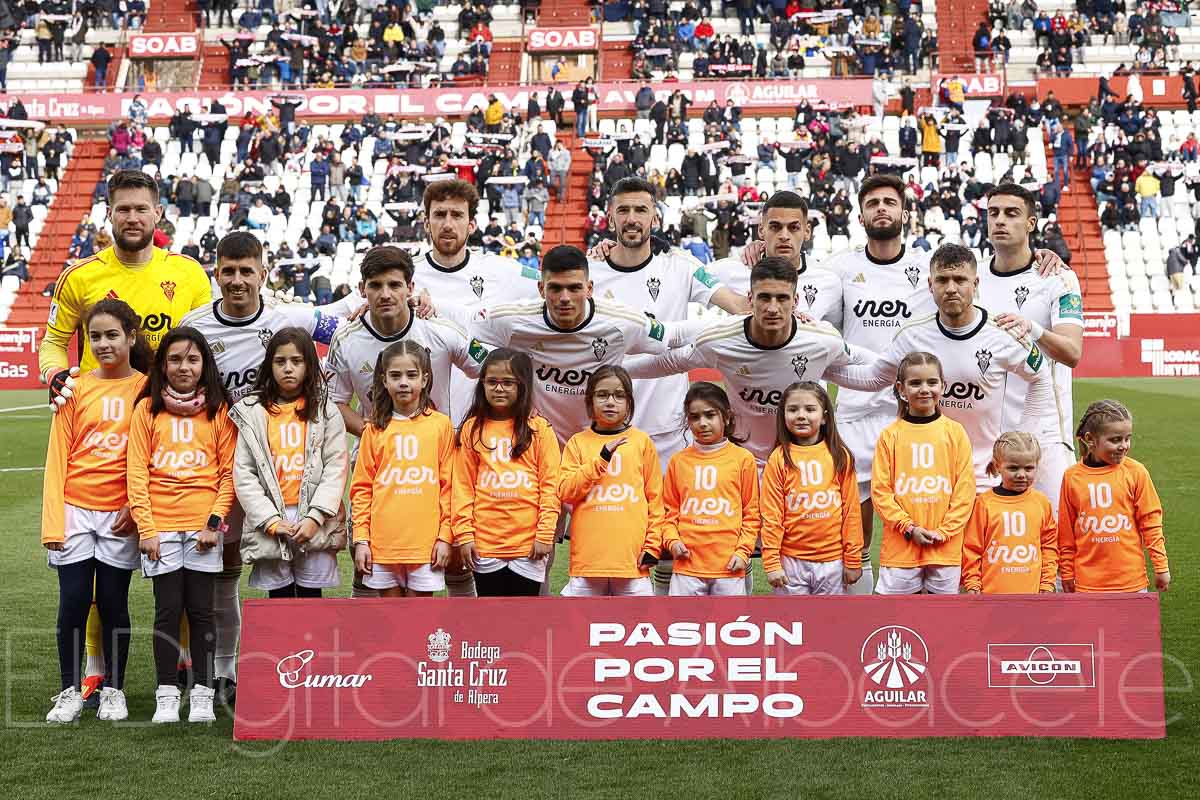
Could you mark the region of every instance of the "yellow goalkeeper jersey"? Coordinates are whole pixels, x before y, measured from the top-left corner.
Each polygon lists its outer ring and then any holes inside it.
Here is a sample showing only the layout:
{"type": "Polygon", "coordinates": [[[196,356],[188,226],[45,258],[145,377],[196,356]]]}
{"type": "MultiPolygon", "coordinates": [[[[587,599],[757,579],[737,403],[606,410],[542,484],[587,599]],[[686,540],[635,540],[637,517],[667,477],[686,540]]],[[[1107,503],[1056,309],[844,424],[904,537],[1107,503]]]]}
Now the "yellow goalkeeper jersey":
{"type": "MultiPolygon", "coordinates": [[[[156,348],[163,337],[190,311],[212,301],[210,280],[199,263],[190,257],[155,248],[149,262],[141,265],[126,265],[118,259],[112,246],[66,268],[57,281],[47,320],[47,330],[39,351],[39,372],[44,375],[48,369],[65,369],[68,365],[68,347],[72,335],[82,327],[87,310],[98,301],[108,298],[124,300],[142,317],[142,330],[152,348],[156,348]]],[[[86,332],[81,330],[83,350],[79,367],[85,373],[98,365],[88,343],[86,332]]]]}

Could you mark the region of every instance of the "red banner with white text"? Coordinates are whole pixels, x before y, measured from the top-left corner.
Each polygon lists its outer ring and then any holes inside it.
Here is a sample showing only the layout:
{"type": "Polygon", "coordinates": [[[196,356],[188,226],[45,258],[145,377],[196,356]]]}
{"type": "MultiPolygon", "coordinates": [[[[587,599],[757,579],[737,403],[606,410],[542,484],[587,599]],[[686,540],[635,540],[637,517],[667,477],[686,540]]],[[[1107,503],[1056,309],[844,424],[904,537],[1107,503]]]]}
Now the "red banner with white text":
{"type": "MultiPolygon", "coordinates": [[[[358,118],[370,112],[381,116],[416,117],[450,116],[468,113],[475,107],[486,108],[490,94],[495,94],[506,108],[525,110],[531,90],[538,92],[542,100],[549,85],[507,86],[447,87],[432,89],[360,89],[306,90],[286,93],[302,101],[297,113],[299,118],[320,117],[358,118]]],[[[713,100],[723,107],[728,99],[744,110],[796,106],[802,99],[814,104],[871,105],[871,79],[815,79],[811,80],[661,82],[654,87],[657,95],[666,100],[672,91],[681,90],[700,109],[713,100]]],[[[103,123],[127,116],[134,93],[89,94],[60,94],[28,93],[20,96],[30,119],[53,120],[58,124],[103,123]]],[[[259,91],[198,90],[190,92],[146,92],[141,95],[151,119],[164,123],[178,110],[189,108],[196,114],[205,111],[209,102],[219,100],[231,117],[270,111],[273,92],[259,91]]],[[[639,83],[598,83],[599,111],[632,111],[639,83]]],[[[9,98],[0,98],[0,109],[7,111],[9,98]]],[[[562,85],[568,104],[571,86],[562,85]]]]}
{"type": "Polygon", "coordinates": [[[1073,371],[1075,378],[1146,377],[1200,377],[1200,314],[1138,314],[1122,315],[1106,312],[1085,314],[1084,357],[1073,371]]]}
{"type": "Polygon", "coordinates": [[[17,389],[35,389],[40,387],[38,368],[38,350],[43,329],[37,327],[19,328],[0,327],[0,390],[17,389]]]}
{"type": "Polygon", "coordinates": [[[245,603],[234,736],[240,740],[264,739],[525,738],[529,739],[1031,736],[1162,738],[1165,730],[1158,596],[1147,594],[1119,596],[1049,595],[1044,596],[653,598],[420,600],[253,600],[245,603]]]}

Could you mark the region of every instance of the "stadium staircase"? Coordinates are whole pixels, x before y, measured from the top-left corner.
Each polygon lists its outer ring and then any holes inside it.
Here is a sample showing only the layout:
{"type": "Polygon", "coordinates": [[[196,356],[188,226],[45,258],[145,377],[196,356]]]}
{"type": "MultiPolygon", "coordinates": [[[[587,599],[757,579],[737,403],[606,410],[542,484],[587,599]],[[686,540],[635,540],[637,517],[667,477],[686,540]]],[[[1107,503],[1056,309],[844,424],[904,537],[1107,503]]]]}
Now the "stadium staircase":
{"type": "Polygon", "coordinates": [[[102,164],[109,148],[107,139],[88,139],[77,142],[52,202],[30,261],[31,280],[23,283],[6,324],[12,327],[45,325],[51,298],[41,296],[42,289],[56,280],[68,258],[69,246],[76,227],[92,210],[91,198],[96,184],[102,173],[102,164]]]}
{"type": "Polygon", "coordinates": [[[522,78],[521,71],[524,42],[520,39],[496,39],[493,44],[492,52],[488,62],[487,82],[493,84],[515,84],[521,82],[522,78]]]}
{"type": "Polygon", "coordinates": [[[591,21],[591,4],[585,0],[543,0],[540,4],[537,23],[539,27],[575,27],[588,25],[591,21]]]}
{"type": "Polygon", "coordinates": [[[213,43],[203,43],[200,70],[198,78],[198,88],[205,89],[221,88],[230,85],[230,65],[229,50],[225,45],[213,43]]]}
{"type": "Polygon", "coordinates": [[[589,178],[593,165],[592,158],[582,147],[574,135],[573,124],[562,129],[555,136],[571,151],[572,161],[566,203],[558,203],[553,189],[550,194],[552,198],[547,208],[547,215],[542,242],[543,252],[560,244],[570,244],[584,249],[586,221],[588,211],[586,200],[589,178]]]}
{"type": "Polygon", "coordinates": [[[196,0],[154,0],[148,4],[147,15],[144,26],[144,31],[148,33],[180,33],[196,31],[198,24],[198,6],[196,0]]]}
{"type": "Polygon", "coordinates": [[[939,73],[948,74],[974,72],[974,56],[972,40],[979,23],[987,19],[988,4],[987,0],[948,0],[937,3],[939,73]]]}
{"type": "MultiPolygon", "coordinates": [[[[1110,290],[1102,231],[1099,221],[1098,205],[1090,184],[1087,170],[1072,168],[1068,191],[1061,193],[1057,211],[1057,221],[1072,255],[1071,267],[1079,279],[1085,311],[1112,311],[1114,307],[1110,290]]],[[[1053,176],[1053,150],[1047,145],[1047,161],[1049,178],[1053,176]]]]}

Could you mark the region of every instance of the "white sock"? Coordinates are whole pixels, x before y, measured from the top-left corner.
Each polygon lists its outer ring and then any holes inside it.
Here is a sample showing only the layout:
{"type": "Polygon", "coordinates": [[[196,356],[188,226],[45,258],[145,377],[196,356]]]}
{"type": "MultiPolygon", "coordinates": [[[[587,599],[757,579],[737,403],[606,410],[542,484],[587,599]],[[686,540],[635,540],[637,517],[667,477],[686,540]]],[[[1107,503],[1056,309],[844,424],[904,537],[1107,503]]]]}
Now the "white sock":
{"type": "Polygon", "coordinates": [[[227,568],[216,576],[214,595],[214,620],[215,636],[214,659],[214,677],[236,681],[236,658],[241,626],[241,614],[239,598],[239,583],[243,567],[227,568]]]}
{"type": "Polygon", "coordinates": [[[477,593],[474,578],[473,572],[469,571],[458,573],[446,573],[445,580],[448,597],[478,597],[477,593]]]}
{"type": "Polygon", "coordinates": [[[94,655],[88,654],[86,658],[85,673],[85,677],[102,676],[105,674],[105,660],[103,655],[94,655]]]}

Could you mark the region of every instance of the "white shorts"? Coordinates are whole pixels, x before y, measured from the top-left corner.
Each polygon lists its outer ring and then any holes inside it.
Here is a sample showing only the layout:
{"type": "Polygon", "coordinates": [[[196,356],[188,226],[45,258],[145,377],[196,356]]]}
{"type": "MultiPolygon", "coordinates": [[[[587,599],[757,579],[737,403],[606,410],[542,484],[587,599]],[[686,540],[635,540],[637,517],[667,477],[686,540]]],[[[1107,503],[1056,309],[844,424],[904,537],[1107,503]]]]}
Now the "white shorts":
{"type": "Polygon", "coordinates": [[[839,421],[837,426],[840,435],[854,458],[856,476],[859,482],[860,500],[870,499],[870,484],[876,443],[884,429],[895,421],[895,417],[888,415],[873,415],[847,422],[839,421]]]}
{"type": "Polygon", "coordinates": [[[846,593],[845,586],[842,581],[843,575],[843,561],[839,559],[827,562],[814,562],[781,555],[781,564],[787,580],[786,586],[772,588],[773,593],[777,595],[838,595],[846,593]]]}
{"type": "Polygon", "coordinates": [[[672,574],[670,582],[669,596],[745,596],[747,589],[745,577],[710,578],[700,578],[676,573],[672,574]]]}
{"type": "Polygon", "coordinates": [[[486,574],[500,571],[507,567],[520,576],[539,583],[545,582],[546,568],[548,559],[534,560],[524,557],[519,557],[511,559],[478,558],[475,571],[486,574]]]}
{"type": "Polygon", "coordinates": [[[642,596],[649,597],[653,596],[653,587],[649,577],[627,578],[603,578],[571,577],[561,593],[562,596],[573,597],[602,596],[642,596]]]}
{"type": "Polygon", "coordinates": [[[445,576],[443,570],[434,570],[431,564],[413,565],[395,565],[385,566],[377,563],[372,565],[371,573],[363,576],[363,584],[370,589],[383,590],[397,588],[404,588],[411,591],[428,592],[441,591],[445,589],[445,576]]]}
{"type": "Polygon", "coordinates": [[[85,509],[66,504],[64,508],[64,540],[62,551],[47,550],[48,565],[52,567],[77,563],[93,558],[109,566],[130,570],[136,569],[140,563],[138,545],[139,539],[136,532],[128,536],[119,536],[112,533],[112,528],[119,513],[85,509]]]}
{"type": "Polygon", "coordinates": [[[1076,462],[1075,453],[1062,443],[1055,443],[1043,446],[1034,488],[1047,496],[1056,519],[1058,514],[1062,480],[1067,468],[1076,462]]]}
{"type": "Polygon", "coordinates": [[[896,595],[919,594],[923,589],[930,594],[958,594],[961,577],[961,566],[930,566],[910,568],[880,566],[879,577],[875,590],[877,594],[896,595]]]}
{"type": "Polygon", "coordinates": [[[660,460],[662,471],[665,475],[667,467],[672,456],[688,447],[688,442],[682,430],[668,432],[651,435],[651,439],[660,460]]]}
{"type": "MultiPolygon", "coordinates": [[[[272,559],[253,562],[248,584],[252,588],[267,591],[283,588],[293,583],[305,588],[316,589],[332,588],[339,585],[340,579],[337,563],[337,554],[333,551],[315,551],[294,554],[292,560],[272,559]]],[[[285,521],[296,523],[298,516],[298,507],[288,505],[284,512],[285,521]]],[[[240,507],[235,504],[235,508],[240,512],[240,507]]],[[[239,520],[238,529],[242,526],[239,520]]]]}
{"type": "Polygon", "coordinates": [[[159,560],[153,562],[143,554],[141,559],[142,569],[145,578],[168,574],[183,569],[187,569],[199,572],[216,573],[223,571],[223,547],[219,544],[201,552],[197,547],[200,531],[191,532],[164,532],[159,534],[159,560]]]}

